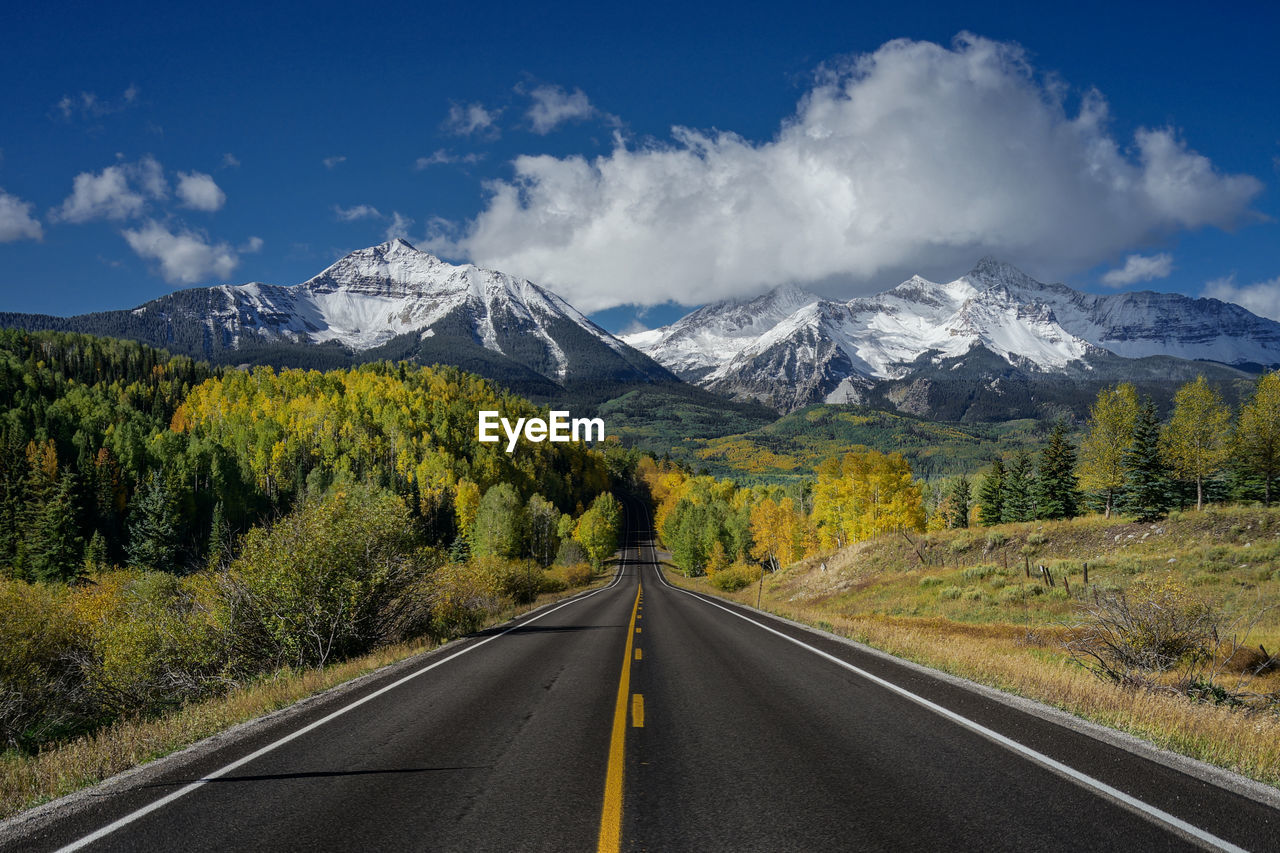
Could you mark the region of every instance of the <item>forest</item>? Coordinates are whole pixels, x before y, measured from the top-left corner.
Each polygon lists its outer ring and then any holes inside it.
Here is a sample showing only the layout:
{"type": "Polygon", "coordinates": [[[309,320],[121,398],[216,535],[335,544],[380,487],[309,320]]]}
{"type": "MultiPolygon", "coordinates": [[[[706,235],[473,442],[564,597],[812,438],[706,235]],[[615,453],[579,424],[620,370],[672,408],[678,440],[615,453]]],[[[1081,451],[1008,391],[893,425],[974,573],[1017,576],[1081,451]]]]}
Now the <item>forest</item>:
{"type": "Polygon", "coordinates": [[[419,636],[447,637],[470,630],[502,604],[588,582],[617,547],[622,511],[611,490],[625,483],[628,458],[571,444],[527,444],[511,455],[475,439],[476,411],[496,408],[514,417],[547,414],[484,380],[455,369],[381,363],[334,371],[215,368],[134,343],[75,334],[0,331],[0,737],[6,747],[29,751],[128,715],[158,713],[284,667],[320,667],[385,644],[419,636]]]}

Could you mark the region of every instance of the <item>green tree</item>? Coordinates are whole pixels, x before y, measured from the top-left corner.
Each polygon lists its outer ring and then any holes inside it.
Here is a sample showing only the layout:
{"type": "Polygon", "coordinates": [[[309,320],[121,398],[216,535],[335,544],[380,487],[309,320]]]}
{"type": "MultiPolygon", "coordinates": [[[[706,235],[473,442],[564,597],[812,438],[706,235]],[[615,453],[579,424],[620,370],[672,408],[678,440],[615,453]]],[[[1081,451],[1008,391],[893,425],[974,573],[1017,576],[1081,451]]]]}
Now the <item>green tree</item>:
{"type": "Polygon", "coordinates": [[[174,570],[178,552],[177,532],[178,528],[177,511],[173,497],[162,475],[152,474],[145,480],[132,500],[128,550],[129,564],[135,567],[166,571],[174,570]]]}
{"type": "Polygon", "coordinates": [[[1060,421],[1055,425],[1048,444],[1041,452],[1038,474],[1036,480],[1038,517],[1044,519],[1068,519],[1078,515],[1078,485],[1076,475],[1076,452],[1066,435],[1066,424],[1060,421]]]}
{"type": "Polygon", "coordinates": [[[1273,493],[1273,483],[1280,474],[1280,372],[1272,372],[1261,377],[1253,396],[1241,409],[1238,426],[1235,435],[1236,463],[1245,473],[1261,479],[1265,505],[1270,505],[1273,493]]]}
{"type": "Polygon", "coordinates": [[[985,527],[1002,522],[1003,510],[1004,481],[1006,474],[1004,464],[1000,457],[996,457],[993,461],[991,467],[984,477],[978,493],[978,502],[981,522],[985,527]]]}
{"type": "Polygon", "coordinates": [[[550,566],[555,558],[560,544],[559,525],[562,515],[555,506],[540,495],[534,493],[525,506],[525,520],[527,547],[529,554],[544,568],[550,566]]]}
{"type": "Polygon", "coordinates": [[[950,491],[951,507],[951,516],[948,520],[948,525],[953,528],[968,528],[970,511],[972,502],[971,486],[967,477],[961,476],[950,491]]]}
{"type": "Polygon", "coordinates": [[[489,556],[512,558],[522,555],[524,542],[524,508],[514,488],[508,483],[500,483],[488,488],[479,504],[476,515],[472,540],[472,552],[476,557],[489,556]]]}
{"type": "Polygon", "coordinates": [[[1182,480],[1195,482],[1197,494],[1197,511],[1204,509],[1204,481],[1219,471],[1227,461],[1230,451],[1230,413],[1218,394],[1201,375],[1196,380],[1181,387],[1175,395],[1172,417],[1162,435],[1161,446],[1163,454],[1174,474],[1182,480]]]}
{"type": "Polygon", "coordinates": [[[48,582],[70,582],[83,573],[84,544],[79,532],[75,494],[76,487],[73,475],[68,472],[61,474],[57,487],[40,508],[30,534],[31,544],[28,551],[29,566],[36,580],[48,582]]]}
{"type": "Polygon", "coordinates": [[[600,570],[604,561],[618,549],[621,529],[622,511],[621,506],[611,493],[605,492],[597,497],[579,520],[574,532],[574,537],[585,549],[595,569],[600,570]]]}
{"type": "Polygon", "coordinates": [[[1125,484],[1126,474],[1124,459],[1133,442],[1134,428],[1139,408],[1136,391],[1133,385],[1124,383],[1100,391],[1090,413],[1089,429],[1082,442],[1080,454],[1080,484],[1083,489],[1101,496],[1105,509],[1105,516],[1109,518],[1125,484]]]}
{"type": "Polygon", "coordinates": [[[1017,454],[1005,474],[1002,492],[1002,522],[1023,522],[1033,520],[1036,516],[1034,470],[1030,454],[1023,450],[1017,454]]]}
{"type": "Polygon", "coordinates": [[[1148,397],[1140,407],[1135,424],[1132,445],[1124,457],[1126,475],[1123,508],[1141,521],[1149,521],[1162,517],[1168,510],[1170,503],[1170,486],[1168,473],[1160,449],[1160,426],[1154,402],[1148,397]]]}

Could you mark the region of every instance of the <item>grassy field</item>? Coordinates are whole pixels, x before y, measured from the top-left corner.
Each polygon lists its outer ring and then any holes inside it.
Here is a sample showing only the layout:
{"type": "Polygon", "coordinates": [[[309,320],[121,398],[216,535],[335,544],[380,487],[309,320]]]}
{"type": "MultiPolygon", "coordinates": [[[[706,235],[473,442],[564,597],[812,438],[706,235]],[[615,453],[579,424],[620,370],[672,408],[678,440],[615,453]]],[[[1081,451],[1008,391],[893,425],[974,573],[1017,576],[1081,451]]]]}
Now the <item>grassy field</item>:
{"type": "MultiPolygon", "coordinates": [[[[1280,780],[1280,667],[1254,677],[1251,669],[1265,659],[1258,647],[1280,650],[1280,510],[1212,508],[1200,513],[1176,514],[1154,525],[1091,517],[1067,522],[1034,523],[881,538],[798,563],[764,579],[764,608],[930,666],[1039,701],[1279,787],[1280,780]],[[1230,659],[1207,662],[1218,684],[1250,695],[1253,711],[1156,691],[1127,689],[1092,675],[1074,659],[1064,644],[1077,634],[1094,591],[1128,590],[1141,583],[1170,583],[1213,608],[1240,640],[1230,659]],[[1050,587],[1039,570],[1042,564],[1055,576],[1050,587]],[[1085,586],[1083,568],[1088,563],[1089,585],[1085,586]]],[[[755,605],[755,587],[726,596],[701,577],[680,583],[755,605]]],[[[1234,648],[1224,642],[1222,658],[1234,648]]]]}
{"type": "MultiPolygon", "coordinates": [[[[214,735],[403,660],[427,652],[436,645],[425,641],[382,648],[362,657],[318,669],[297,670],[285,669],[235,688],[231,692],[157,718],[122,720],[94,733],[30,756],[11,751],[0,754],[0,821],[42,803],[86,788],[114,775],[162,757],[214,735]]],[[[484,627],[498,624],[577,591],[566,593],[545,594],[532,604],[509,607],[490,616],[484,627]]],[[[585,589],[606,584],[611,574],[597,575],[585,589]]]]}

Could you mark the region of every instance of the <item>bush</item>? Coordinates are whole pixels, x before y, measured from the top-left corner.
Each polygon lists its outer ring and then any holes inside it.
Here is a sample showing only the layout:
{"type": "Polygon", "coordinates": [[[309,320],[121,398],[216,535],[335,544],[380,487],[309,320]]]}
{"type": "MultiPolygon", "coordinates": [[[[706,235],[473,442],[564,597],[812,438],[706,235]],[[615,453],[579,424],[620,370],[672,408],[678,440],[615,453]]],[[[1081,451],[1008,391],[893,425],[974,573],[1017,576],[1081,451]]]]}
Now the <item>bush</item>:
{"type": "Polygon", "coordinates": [[[1003,533],[996,531],[992,531],[987,534],[984,545],[985,550],[988,552],[1004,546],[1008,542],[1007,537],[1003,533]]]}
{"type": "Polygon", "coordinates": [[[584,561],[576,564],[557,566],[547,573],[548,578],[562,584],[561,589],[581,587],[590,583],[595,577],[594,569],[584,561]]]}
{"type": "Polygon", "coordinates": [[[29,748],[53,737],[81,729],[93,714],[83,685],[82,664],[89,654],[89,634],[71,605],[71,591],[62,586],[27,583],[23,581],[0,581],[0,738],[7,747],[29,748]]]}
{"type": "Polygon", "coordinates": [[[722,591],[731,592],[740,590],[758,582],[763,570],[758,567],[753,567],[738,563],[712,575],[709,580],[711,584],[722,591]]]}
{"type": "Polygon", "coordinates": [[[245,536],[240,554],[230,565],[223,578],[237,667],[254,671],[287,665],[298,667],[322,666],[332,657],[342,658],[363,652],[399,633],[401,619],[410,602],[403,596],[422,572],[409,555],[414,554],[408,511],[397,496],[366,486],[342,485],[321,498],[309,500],[267,528],[255,528],[245,536]]]}
{"type": "Polygon", "coordinates": [[[926,576],[919,579],[919,586],[922,588],[927,588],[940,585],[944,583],[942,578],[934,576],[926,576]]]}
{"type": "Polygon", "coordinates": [[[589,558],[585,549],[576,540],[566,537],[561,542],[554,561],[555,566],[571,566],[589,562],[589,558]]]}
{"type": "Polygon", "coordinates": [[[1166,672],[1182,664],[1193,664],[1209,658],[1219,627],[1219,617],[1207,603],[1194,597],[1178,582],[1168,578],[1161,582],[1139,581],[1127,591],[1098,591],[1095,599],[1083,604],[1084,618],[1068,648],[1076,659],[1100,677],[1120,683],[1146,684],[1148,675],[1166,672]]]}
{"type": "Polygon", "coordinates": [[[949,600],[957,600],[962,596],[963,591],[960,587],[954,586],[948,586],[943,588],[939,592],[940,599],[949,600]]]}
{"type": "Polygon", "coordinates": [[[481,626],[487,614],[497,609],[499,598],[493,577],[472,563],[449,563],[440,567],[432,574],[429,585],[430,632],[436,639],[446,639],[475,631],[481,626]]]}

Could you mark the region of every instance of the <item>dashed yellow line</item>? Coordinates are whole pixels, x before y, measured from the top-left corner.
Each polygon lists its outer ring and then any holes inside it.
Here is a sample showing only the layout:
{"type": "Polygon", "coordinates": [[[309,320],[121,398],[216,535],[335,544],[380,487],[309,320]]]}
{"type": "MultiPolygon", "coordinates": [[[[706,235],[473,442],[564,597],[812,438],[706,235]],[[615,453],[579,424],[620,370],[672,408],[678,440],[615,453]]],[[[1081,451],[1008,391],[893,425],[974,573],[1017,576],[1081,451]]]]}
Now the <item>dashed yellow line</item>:
{"type": "MultiPolygon", "coordinates": [[[[609,754],[607,765],[604,798],[598,842],[599,853],[614,853],[620,849],[623,787],[625,763],[625,747],[628,697],[630,693],[630,673],[635,633],[640,633],[640,628],[635,628],[642,588],[638,589],[629,624],[633,630],[628,632],[615,707],[609,754]]],[[[641,698],[640,720],[642,725],[643,711],[641,698]]]]}
{"type": "Polygon", "coordinates": [[[638,661],[642,659],[642,649],[638,647],[634,649],[634,660],[638,661]]]}
{"type": "Polygon", "coordinates": [[[632,723],[633,727],[640,728],[644,727],[644,702],[642,694],[637,693],[632,695],[632,723]]]}

